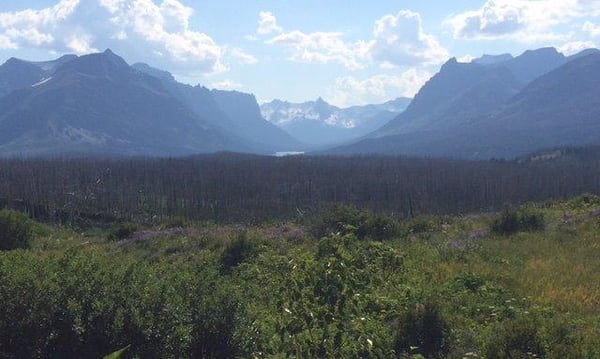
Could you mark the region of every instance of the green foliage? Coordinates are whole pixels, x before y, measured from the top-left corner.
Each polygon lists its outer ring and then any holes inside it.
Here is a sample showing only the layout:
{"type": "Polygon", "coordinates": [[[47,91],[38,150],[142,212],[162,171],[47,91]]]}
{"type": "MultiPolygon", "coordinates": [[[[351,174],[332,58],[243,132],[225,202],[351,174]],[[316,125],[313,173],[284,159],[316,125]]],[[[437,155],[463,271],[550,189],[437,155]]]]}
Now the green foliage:
{"type": "Polygon", "coordinates": [[[312,231],[315,236],[319,238],[331,234],[354,234],[360,239],[383,240],[388,240],[399,233],[399,225],[394,219],[388,216],[377,214],[364,210],[359,209],[354,206],[341,204],[337,204],[320,218],[316,222],[313,226],[312,231]]]}
{"type": "MultiPolygon", "coordinates": [[[[447,358],[490,357],[597,358],[600,309],[600,289],[593,285],[600,270],[596,207],[570,211],[574,217],[567,232],[558,225],[570,202],[557,203],[543,207],[529,207],[514,212],[543,214],[548,222],[542,232],[523,235],[520,241],[511,241],[495,236],[472,235],[489,223],[489,216],[471,216],[458,218],[424,217],[401,223],[401,234],[386,241],[373,241],[369,235],[359,236],[356,225],[345,226],[344,233],[333,233],[317,238],[306,235],[309,228],[296,227],[303,237],[282,235],[285,225],[240,228],[217,225],[188,227],[175,230],[146,230],[131,241],[109,242],[102,240],[106,233],[101,231],[81,233],[51,227],[36,229],[32,250],[0,251],[0,358],[100,358],[117,349],[130,345],[123,357],[142,358],[300,358],[308,357],[341,358],[447,358]],[[425,233],[404,238],[405,233],[425,233]]],[[[363,214],[343,216],[345,221],[361,224],[363,214]]]]}
{"type": "Polygon", "coordinates": [[[124,223],[119,223],[112,226],[108,235],[108,240],[114,241],[126,239],[129,237],[139,229],[137,225],[133,223],[127,222],[122,222],[124,223]]]}
{"type": "Polygon", "coordinates": [[[568,204],[571,208],[576,209],[586,208],[593,207],[600,207],[600,197],[593,194],[587,193],[576,197],[570,200],[568,204]]]}
{"type": "Polygon", "coordinates": [[[402,273],[402,255],[392,248],[381,244],[366,244],[357,240],[355,236],[350,234],[344,235],[332,234],[320,240],[315,257],[293,259],[288,263],[291,267],[283,284],[280,288],[276,307],[280,317],[275,324],[275,336],[266,348],[273,354],[281,353],[286,356],[339,358],[344,357],[389,357],[391,353],[391,338],[386,327],[382,325],[390,310],[389,301],[374,294],[376,288],[385,283],[382,271],[398,274],[402,273]]]}
{"type": "Polygon", "coordinates": [[[221,255],[220,260],[221,268],[225,273],[229,273],[234,268],[243,262],[255,257],[259,251],[259,243],[254,239],[249,238],[247,232],[243,232],[227,243],[221,255]]]}
{"type": "Polygon", "coordinates": [[[131,346],[129,345],[127,346],[103,357],[103,359],[121,359],[126,350],[131,346]]]}
{"type": "Polygon", "coordinates": [[[503,322],[498,324],[493,330],[492,335],[487,344],[486,353],[486,358],[493,359],[513,358],[517,359],[526,358],[544,358],[546,353],[544,343],[539,329],[537,323],[529,318],[523,317],[503,322]]]}
{"type": "Polygon", "coordinates": [[[20,248],[29,248],[32,237],[32,222],[29,217],[19,212],[8,210],[0,210],[0,250],[10,250],[20,248]]]}
{"type": "Polygon", "coordinates": [[[414,233],[416,234],[432,232],[438,230],[440,226],[439,219],[434,216],[419,216],[408,219],[404,224],[408,233],[414,233]]]}
{"type": "Polygon", "coordinates": [[[537,231],[542,230],[545,225],[544,217],[542,214],[528,209],[522,208],[518,210],[505,209],[501,216],[494,221],[491,227],[491,232],[502,235],[510,235],[518,232],[537,231]]]}
{"type": "Polygon", "coordinates": [[[451,336],[450,327],[446,320],[442,317],[440,310],[439,305],[429,300],[424,303],[418,303],[402,314],[398,320],[396,328],[395,345],[396,353],[401,354],[420,354],[427,358],[445,358],[451,348],[451,336]]]}

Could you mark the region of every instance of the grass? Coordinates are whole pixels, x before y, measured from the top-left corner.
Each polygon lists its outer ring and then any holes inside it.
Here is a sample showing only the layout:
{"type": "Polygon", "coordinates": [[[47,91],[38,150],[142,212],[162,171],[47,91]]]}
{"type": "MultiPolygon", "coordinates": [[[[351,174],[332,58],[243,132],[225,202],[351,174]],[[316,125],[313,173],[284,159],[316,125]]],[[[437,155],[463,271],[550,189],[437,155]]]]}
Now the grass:
{"type": "MultiPolygon", "coordinates": [[[[407,230],[384,242],[403,254],[403,272],[400,278],[389,278],[390,285],[373,289],[375,297],[396,296],[406,298],[398,303],[426,302],[434,298],[456,338],[455,349],[448,355],[458,357],[474,351],[482,353],[496,332],[509,333],[511,327],[527,320],[528,316],[549,323],[537,334],[542,338],[559,338],[560,323],[568,323],[577,335],[578,355],[594,357],[600,335],[600,204],[595,200],[577,198],[571,201],[526,206],[526,210],[543,214],[545,226],[538,231],[496,235],[490,228],[500,214],[485,214],[459,217],[427,218],[427,230],[407,230]]],[[[120,240],[107,240],[110,229],[81,232],[70,229],[37,224],[31,249],[26,252],[40,258],[69,251],[105,259],[118,265],[136,263],[162,268],[168,277],[176,278],[179,274],[168,270],[197,263],[218,263],[238,243],[252,243],[251,256],[239,254],[221,280],[232,282],[230,288],[249,300],[253,298],[269,299],[262,289],[279,285],[273,273],[281,266],[291,265],[286,258],[303,258],[316,249],[319,239],[312,237],[309,226],[295,223],[276,223],[259,227],[220,226],[186,223],[184,228],[143,228],[120,240]],[[272,259],[282,258],[280,264],[272,259]]],[[[270,308],[258,303],[246,303],[248,314],[256,310],[257,315],[270,308]]],[[[548,357],[559,357],[560,345],[553,343],[548,357]]],[[[406,228],[414,228],[416,221],[398,224],[406,228]]]]}

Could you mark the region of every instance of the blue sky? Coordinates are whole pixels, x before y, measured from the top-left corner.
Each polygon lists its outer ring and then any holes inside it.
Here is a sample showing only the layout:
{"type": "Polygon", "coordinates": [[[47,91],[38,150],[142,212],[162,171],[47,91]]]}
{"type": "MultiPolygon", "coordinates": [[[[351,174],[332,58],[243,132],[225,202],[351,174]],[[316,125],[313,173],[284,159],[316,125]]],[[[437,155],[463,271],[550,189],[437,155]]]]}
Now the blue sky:
{"type": "Polygon", "coordinates": [[[141,61],[172,72],[181,82],[254,93],[259,101],[268,101],[274,98],[298,102],[320,97],[339,106],[382,102],[400,96],[412,96],[452,55],[462,61],[485,54],[511,53],[517,55],[528,49],[552,45],[567,55],[595,45],[600,41],[600,0],[464,0],[442,1],[358,0],[226,0],[215,1],[167,0],[7,0],[0,2],[0,61],[15,57],[31,60],[46,60],[68,53],[85,54],[110,48],[130,63],[141,61]]]}

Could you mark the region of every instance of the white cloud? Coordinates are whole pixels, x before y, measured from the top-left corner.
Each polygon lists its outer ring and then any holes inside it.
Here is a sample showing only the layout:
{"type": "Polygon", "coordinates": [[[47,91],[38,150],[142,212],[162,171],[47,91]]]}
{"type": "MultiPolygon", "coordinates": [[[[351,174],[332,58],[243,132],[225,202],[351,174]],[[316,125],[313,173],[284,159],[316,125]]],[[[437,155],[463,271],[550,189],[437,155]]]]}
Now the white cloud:
{"type": "Polygon", "coordinates": [[[190,26],[190,19],[194,11],[191,7],[184,6],[179,0],[164,0],[159,6],[151,0],[100,0],[100,5],[111,14],[110,23],[117,27],[117,34],[130,39],[142,41],[142,45],[148,45],[152,47],[153,53],[157,51],[167,56],[169,60],[179,64],[193,66],[198,72],[217,72],[225,70],[226,66],[222,63],[223,49],[207,34],[192,30],[190,26]]]}
{"type": "Polygon", "coordinates": [[[461,63],[469,63],[477,57],[475,57],[468,54],[457,58],[457,61],[461,63]]]}
{"type": "Polygon", "coordinates": [[[80,55],[84,54],[88,54],[92,52],[98,52],[98,49],[92,47],[91,45],[92,37],[88,35],[82,34],[84,35],[75,35],[70,37],[66,42],[66,46],[71,50],[77,54],[80,55]]]}
{"type": "Polygon", "coordinates": [[[370,53],[374,60],[399,65],[412,65],[423,64],[430,65],[439,64],[445,61],[449,56],[448,50],[442,47],[435,37],[424,32],[420,15],[418,13],[407,10],[403,10],[395,15],[388,14],[376,21],[375,25],[374,34],[375,39],[372,43],[370,53]]]}
{"type": "Polygon", "coordinates": [[[53,7],[45,8],[40,10],[28,9],[20,11],[0,13],[0,27],[7,29],[19,29],[54,25],[66,19],[71,16],[79,4],[80,0],[62,0],[53,7]]]}
{"type": "Polygon", "coordinates": [[[18,47],[18,45],[14,42],[13,42],[11,38],[5,35],[0,35],[0,49],[17,49],[18,47]]]}
{"type": "MultiPolygon", "coordinates": [[[[382,68],[388,69],[400,66],[433,65],[443,63],[449,56],[447,50],[441,46],[435,37],[424,32],[420,15],[414,12],[404,10],[395,15],[387,15],[376,21],[373,33],[373,37],[365,40],[347,41],[342,32],[325,32],[321,31],[308,33],[299,30],[287,31],[281,27],[277,27],[279,34],[267,40],[267,44],[284,46],[291,53],[289,59],[296,62],[316,64],[323,64],[338,63],[351,70],[357,70],[365,68],[374,61],[382,68]]],[[[276,17],[269,12],[270,24],[276,24],[276,17]]],[[[265,35],[270,32],[262,31],[265,35]]]]}
{"type": "MultiPolygon", "coordinates": [[[[28,9],[20,11],[0,13],[0,49],[37,48],[59,53],[70,52],[81,54],[97,51],[109,47],[126,56],[136,55],[160,66],[202,74],[221,72],[228,68],[223,63],[224,47],[220,46],[209,35],[191,28],[190,21],[195,11],[178,0],[53,0],[58,2],[53,6],[40,9],[28,9]]],[[[242,61],[253,61],[247,55],[242,61]]]]}
{"type": "Polygon", "coordinates": [[[54,38],[51,34],[42,32],[36,28],[31,27],[29,28],[20,29],[14,28],[9,28],[4,32],[4,36],[8,37],[14,41],[33,46],[38,47],[43,45],[50,44],[54,42],[54,38]]]}
{"type": "Polygon", "coordinates": [[[377,75],[364,79],[358,79],[352,76],[347,76],[336,79],[335,85],[331,92],[330,100],[334,104],[341,107],[345,107],[353,105],[385,102],[400,96],[413,97],[427,80],[433,75],[430,72],[413,68],[396,75],[387,75],[383,74],[377,75]]]}
{"type": "Polygon", "coordinates": [[[237,90],[243,88],[243,85],[234,81],[227,79],[222,81],[213,83],[211,85],[212,88],[214,88],[222,90],[237,90]]]}
{"type": "Polygon", "coordinates": [[[54,6],[38,10],[32,9],[28,9],[20,11],[0,13],[0,48],[9,49],[16,49],[25,46],[51,48],[55,43],[57,38],[53,34],[57,26],[72,16],[79,4],[80,0],[62,0],[54,6]]]}
{"type": "Polygon", "coordinates": [[[228,51],[229,55],[240,62],[244,64],[251,65],[257,64],[259,62],[257,58],[251,54],[248,53],[241,49],[237,48],[233,48],[228,51]]]}
{"type": "Polygon", "coordinates": [[[595,37],[599,37],[600,35],[600,25],[590,22],[591,21],[587,21],[582,25],[582,30],[590,35],[590,36],[595,37]]]}
{"type": "Polygon", "coordinates": [[[274,33],[279,33],[284,30],[279,26],[278,27],[277,21],[273,13],[266,11],[262,11],[259,13],[259,17],[257,33],[263,35],[274,33]]]}
{"type": "Polygon", "coordinates": [[[499,0],[487,0],[481,8],[464,12],[449,18],[446,22],[453,30],[455,39],[491,39],[508,38],[529,43],[554,40],[567,41],[573,34],[556,29],[557,25],[568,24],[574,19],[600,14],[600,3],[596,0],[499,0]]]}
{"type": "Polygon", "coordinates": [[[355,43],[348,43],[343,40],[343,34],[335,32],[316,32],[307,34],[296,30],[297,31],[285,32],[267,41],[268,44],[282,45],[291,51],[291,55],[290,59],[297,62],[319,64],[338,63],[352,70],[360,69],[365,67],[363,59],[367,48],[366,43],[360,41],[355,43]]]}
{"type": "Polygon", "coordinates": [[[596,46],[594,42],[590,41],[572,41],[574,42],[569,42],[562,45],[562,46],[558,47],[558,51],[564,54],[564,55],[569,56],[578,53],[583,50],[592,48],[596,48],[596,46]]]}

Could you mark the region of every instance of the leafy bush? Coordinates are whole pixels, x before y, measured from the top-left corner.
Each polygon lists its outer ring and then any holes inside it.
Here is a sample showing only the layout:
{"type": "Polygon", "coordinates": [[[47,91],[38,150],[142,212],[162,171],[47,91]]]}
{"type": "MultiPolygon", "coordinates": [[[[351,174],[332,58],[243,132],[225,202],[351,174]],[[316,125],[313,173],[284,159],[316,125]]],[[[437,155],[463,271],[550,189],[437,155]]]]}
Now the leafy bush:
{"type": "Polygon", "coordinates": [[[523,317],[517,319],[506,321],[499,324],[492,333],[491,337],[488,341],[486,351],[486,358],[492,359],[513,358],[530,358],[534,357],[543,358],[545,354],[544,344],[536,322],[528,318],[523,317]]]}
{"type": "Polygon", "coordinates": [[[572,199],[568,202],[569,207],[576,209],[581,208],[591,207],[595,207],[600,206],[600,197],[596,195],[587,193],[576,197],[572,199]]]}
{"type": "Polygon", "coordinates": [[[29,217],[22,213],[10,210],[0,210],[0,250],[10,250],[20,248],[29,248],[32,235],[32,222],[29,217]]]}
{"type": "Polygon", "coordinates": [[[391,298],[383,298],[375,293],[378,289],[398,279],[403,269],[402,256],[395,248],[386,244],[361,241],[352,234],[343,235],[332,234],[320,240],[314,256],[297,256],[287,261],[280,287],[274,294],[278,314],[274,318],[274,330],[267,327],[259,331],[272,330],[269,343],[261,352],[266,352],[268,357],[325,358],[355,358],[376,357],[385,358],[392,357],[393,339],[388,327],[385,323],[396,304],[391,298]],[[384,271],[391,275],[394,279],[383,276],[384,271]]]}
{"type": "Polygon", "coordinates": [[[440,225],[439,222],[439,218],[432,216],[418,216],[410,219],[405,222],[406,230],[410,233],[416,233],[414,234],[433,232],[439,229],[440,225]]]}
{"type": "Polygon", "coordinates": [[[395,348],[397,353],[410,354],[420,354],[427,358],[444,358],[449,353],[451,345],[450,329],[448,324],[441,314],[438,305],[432,301],[428,301],[423,304],[419,303],[411,309],[401,315],[396,329],[395,348]]]}
{"type": "Polygon", "coordinates": [[[361,239],[384,240],[390,239],[399,233],[399,225],[394,219],[388,216],[373,213],[350,205],[338,204],[333,207],[333,209],[328,212],[319,219],[312,229],[313,234],[317,237],[323,237],[329,234],[354,234],[361,239]]]}
{"type": "Polygon", "coordinates": [[[132,223],[128,222],[124,222],[113,225],[109,233],[108,239],[113,241],[125,239],[129,237],[138,230],[138,226],[132,223]]]}
{"type": "Polygon", "coordinates": [[[535,231],[542,230],[545,225],[544,217],[541,213],[537,213],[533,211],[524,209],[514,210],[506,209],[501,216],[494,221],[491,227],[491,232],[502,235],[509,235],[525,231],[535,231]]]}
{"type": "Polygon", "coordinates": [[[220,262],[222,269],[225,273],[229,273],[234,267],[247,260],[256,256],[259,250],[257,241],[249,239],[246,232],[243,232],[226,245],[220,257],[220,262]]]}

